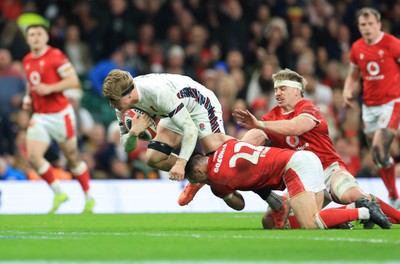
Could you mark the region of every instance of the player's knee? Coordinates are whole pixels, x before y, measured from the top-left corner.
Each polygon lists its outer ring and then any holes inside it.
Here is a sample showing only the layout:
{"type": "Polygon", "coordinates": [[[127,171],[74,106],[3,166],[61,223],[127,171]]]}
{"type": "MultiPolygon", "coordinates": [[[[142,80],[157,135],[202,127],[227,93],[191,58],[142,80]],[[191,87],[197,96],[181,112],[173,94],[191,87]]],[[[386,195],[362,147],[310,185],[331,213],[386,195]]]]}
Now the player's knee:
{"type": "Polygon", "coordinates": [[[352,202],[352,196],[359,196],[361,193],[358,182],[356,180],[353,176],[348,173],[345,173],[338,176],[331,188],[331,190],[333,194],[340,202],[345,203],[352,202]]]}
{"type": "Polygon", "coordinates": [[[163,160],[156,157],[157,155],[154,154],[154,152],[146,152],[145,159],[145,163],[154,168],[156,168],[158,163],[163,160]]]}
{"type": "Polygon", "coordinates": [[[27,159],[30,165],[35,168],[39,168],[41,164],[42,159],[44,158],[35,153],[28,153],[27,159]]]}
{"type": "Polygon", "coordinates": [[[72,148],[64,151],[63,153],[65,156],[69,165],[73,167],[77,166],[80,162],[81,160],[79,156],[79,153],[77,148],[72,148]]]}

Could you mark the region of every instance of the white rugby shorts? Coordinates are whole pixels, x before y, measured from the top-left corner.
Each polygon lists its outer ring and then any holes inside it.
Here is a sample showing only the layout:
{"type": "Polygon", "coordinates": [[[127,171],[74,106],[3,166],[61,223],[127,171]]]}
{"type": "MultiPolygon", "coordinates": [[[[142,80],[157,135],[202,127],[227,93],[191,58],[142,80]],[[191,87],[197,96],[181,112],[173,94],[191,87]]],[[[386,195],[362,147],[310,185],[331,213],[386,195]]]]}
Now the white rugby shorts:
{"type": "Polygon", "coordinates": [[[293,155],[288,163],[286,167],[286,172],[284,178],[285,183],[290,197],[294,197],[304,191],[308,191],[317,193],[325,189],[326,187],[324,183],[323,174],[323,168],[321,163],[318,157],[313,153],[309,151],[296,151],[293,155]]]}
{"type": "Polygon", "coordinates": [[[366,106],[364,103],[362,106],[362,117],[364,124],[364,133],[368,134],[382,128],[391,128],[397,131],[400,127],[400,97],[385,104],[377,106],[366,106]]]}
{"type": "Polygon", "coordinates": [[[74,111],[71,105],[70,105],[60,112],[54,113],[34,113],[31,118],[29,126],[27,132],[27,140],[34,140],[43,141],[49,143],[53,140],[60,142],[64,142],[67,140],[76,136],[76,119],[74,111]]]}

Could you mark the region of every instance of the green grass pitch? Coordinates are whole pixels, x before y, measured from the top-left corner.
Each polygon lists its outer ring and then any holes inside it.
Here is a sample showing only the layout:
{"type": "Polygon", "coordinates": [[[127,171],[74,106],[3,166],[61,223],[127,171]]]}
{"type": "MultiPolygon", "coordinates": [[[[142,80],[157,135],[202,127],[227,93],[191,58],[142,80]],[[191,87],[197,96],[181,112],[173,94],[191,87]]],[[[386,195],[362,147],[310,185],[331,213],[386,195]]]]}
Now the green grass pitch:
{"type": "Polygon", "coordinates": [[[400,263],[400,228],[395,224],[392,230],[383,230],[377,227],[372,230],[364,230],[359,226],[352,230],[262,230],[260,221],[262,213],[179,213],[175,214],[115,214],[71,215],[0,215],[0,263],[133,263],[291,263],[295,262],[312,263],[400,263]]]}

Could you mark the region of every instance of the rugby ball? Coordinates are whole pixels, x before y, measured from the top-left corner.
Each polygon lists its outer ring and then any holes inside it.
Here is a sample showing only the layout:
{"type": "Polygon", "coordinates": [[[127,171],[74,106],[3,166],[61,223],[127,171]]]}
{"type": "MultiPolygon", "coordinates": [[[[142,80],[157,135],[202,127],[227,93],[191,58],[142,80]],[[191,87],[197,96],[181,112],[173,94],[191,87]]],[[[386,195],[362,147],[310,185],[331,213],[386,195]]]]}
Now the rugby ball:
{"type": "MultiPolygon", "coordinates": [[[[125,127],[129,130],[131,129],[132,125],[132,119],[137,117],[143,115],[145,112],[137,108],[132,108],[125,111],[122,116],[122,121],[125,127]]],[[[150,116],[151,122],[152,124],[143,132],[139,134],[138,138],[145,141],[149,141],[153,139],[156,135],[156,123],[150,116]]]]}

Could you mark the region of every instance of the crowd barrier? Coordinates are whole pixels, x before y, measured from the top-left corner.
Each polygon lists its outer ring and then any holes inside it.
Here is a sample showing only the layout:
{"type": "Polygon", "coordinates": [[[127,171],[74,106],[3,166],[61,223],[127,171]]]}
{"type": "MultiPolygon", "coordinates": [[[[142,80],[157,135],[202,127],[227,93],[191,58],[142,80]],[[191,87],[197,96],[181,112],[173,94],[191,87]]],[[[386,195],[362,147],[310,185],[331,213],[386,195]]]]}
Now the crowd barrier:
{"type": "MultiPolygon", "coordinates": [[[[96,206],[93,213],[107,214],[120,213],[173,213],[196,212],[234,212],[223,201],[212,194],[208,186],[203,187],[198,193],[195,198],[189,205],[181,207],[177,204],[177,200],[184,187],[187,182],[178,182],[167,180],[91,180],[91,191],[96,201],[96,206]]],[[[44,181],[0,181],[0,214],[44,214],[48,212],[51,207],[53,198],[53,193],[44,181]]],[[[82,212],[84,205],[84,195],[77,181],[61,181],[61,186],[69,196],[69,200],[60,207],[57,213],[68,214],[77,214],[82,212]]],[[[357,179],[366,192],[372,193],[387,201],[387,191],[383,184],[382,180],[378,178],[366,179],[357,179]]],[[[246,205],[243,211],[248,212],[263,212],[267,207],[266,203],[255,194],[251,192],[241,192],[245,199],[246,205]]]]}

